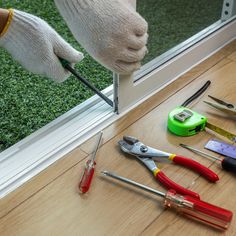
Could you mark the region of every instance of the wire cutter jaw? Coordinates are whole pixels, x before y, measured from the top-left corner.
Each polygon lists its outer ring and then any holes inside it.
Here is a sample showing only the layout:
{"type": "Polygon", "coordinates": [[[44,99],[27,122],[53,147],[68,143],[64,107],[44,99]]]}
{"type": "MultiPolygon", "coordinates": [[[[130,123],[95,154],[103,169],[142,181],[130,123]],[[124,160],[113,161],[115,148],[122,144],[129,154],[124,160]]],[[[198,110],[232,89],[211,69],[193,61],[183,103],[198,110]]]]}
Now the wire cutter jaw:
{"type": "Polygon", "coordinates": [[[133,137],[129,136],[124,136],[122,141],[121,139],[118,143],[123,151],[126,153],[139,157],[139,159],[147,157],[153,159],[157,158],[160,162],[162,158],[166,160],[167,159],[171,156],[171,154],[166,152],[161,151],[148,146],[144,144],[137,139],[133,137]]]}
{"type": "Polygon", "coordinates": [[[169,154],[162,152],[156,149],[150,147],[144,144],[134,137],[128,136],[124,136],[123,139],[118,142],[122,151],[128,154],[130,154],[134,156],[142,162],[149,170],[153,172],[157,170],[158,170],[158,168],[153,159],[153,157],[158,157],[158,160],[164,157],[165,161],[169,156],[169,154]]]}

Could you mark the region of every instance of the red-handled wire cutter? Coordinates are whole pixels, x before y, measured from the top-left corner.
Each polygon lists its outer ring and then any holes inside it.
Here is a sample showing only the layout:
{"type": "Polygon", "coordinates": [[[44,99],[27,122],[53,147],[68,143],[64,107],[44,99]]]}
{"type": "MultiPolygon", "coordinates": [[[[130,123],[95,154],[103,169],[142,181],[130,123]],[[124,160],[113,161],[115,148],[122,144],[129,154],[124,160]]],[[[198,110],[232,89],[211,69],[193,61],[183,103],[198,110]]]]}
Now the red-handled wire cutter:
{"type": "Polygon", "coordinates": [[[205,177],[212,182],[216,182],[219,178],[217,174],[212,171],[208,168],[193,160],[182,156],[161,151],[148,146],[144,144],[137,139],[133,137],[129,136],[124,136],[123,139],[118,142],[123,152],[133,155],[140,160],[143,164],[147,166],[149,170],[153,173],[156,179],[161,183],[168,189],[174,189],[177,193],[185,195],[189,195],[194,197],[200,199],[199,194],[185,188],[181,186],[174,182],[165,175],[157,166],[153,160],[168,160],[172,161],[177,164],[187,167],[199,173],[205,177]]]}

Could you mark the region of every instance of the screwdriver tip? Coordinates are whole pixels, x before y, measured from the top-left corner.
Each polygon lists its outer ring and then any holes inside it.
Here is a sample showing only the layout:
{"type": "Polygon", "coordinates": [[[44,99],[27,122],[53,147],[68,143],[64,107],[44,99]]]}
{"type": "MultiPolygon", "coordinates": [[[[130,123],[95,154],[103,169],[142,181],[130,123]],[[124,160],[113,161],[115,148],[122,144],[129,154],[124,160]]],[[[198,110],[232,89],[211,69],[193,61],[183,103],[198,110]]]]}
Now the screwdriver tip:
{"type": "Polygon", "coordinates": [[[106,176],[110,173],[107,171],[101,171],[101,173],[105,176],[106,176]]]}
{"type": "Polygon", "coordinates": [[[182,143],[178,144],[182,147],[187,147],[187,145],[182,143]]]}

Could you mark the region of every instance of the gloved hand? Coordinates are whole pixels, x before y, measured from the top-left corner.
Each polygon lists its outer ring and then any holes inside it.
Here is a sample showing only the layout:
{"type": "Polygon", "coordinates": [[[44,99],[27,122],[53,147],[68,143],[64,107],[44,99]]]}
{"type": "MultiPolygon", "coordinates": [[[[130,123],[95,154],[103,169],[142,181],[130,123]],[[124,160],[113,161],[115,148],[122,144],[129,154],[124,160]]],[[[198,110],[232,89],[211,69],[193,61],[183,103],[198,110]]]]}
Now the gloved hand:
{"type": "Polygon", "coordinates": [[[33,15],[17,10],[10,10],[8,24],[9,22],[9,27],[2,37],[0,37],[0,46],[6,49],[12,56],[16,60],[24,67],[31,72],[45,76],[52,79],[57,82],[61,82],[69,77],[70,73],[62,67],[58,57],[65,59],[70,63],[76,63],[83,59],[83,54],[77,51],[73,48],[53,29],[43,20],[33,15]]]}
{"type": "Polygon", "coordinates": [[[146,45],[148,36],[147,33],[147,23],[131,6],[129,2],[122,0],[54,0],[56,5],[69,27],[74,36],[81,45],[87,50],[89,54],[106,67],[118,73],[125,74],[131,73],[140,67],[140,63],[147,51],[146,45]]]}

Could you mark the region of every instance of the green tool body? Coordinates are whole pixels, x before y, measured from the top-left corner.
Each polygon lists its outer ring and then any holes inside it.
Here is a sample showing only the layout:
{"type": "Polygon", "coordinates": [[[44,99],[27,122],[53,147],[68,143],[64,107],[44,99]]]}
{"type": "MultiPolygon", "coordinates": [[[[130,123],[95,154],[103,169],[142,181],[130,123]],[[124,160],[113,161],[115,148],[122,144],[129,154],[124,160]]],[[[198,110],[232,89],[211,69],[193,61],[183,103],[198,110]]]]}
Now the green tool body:
{"type": "Polygon", "coordinates": [[[204,116],[183,106],[179,106],[173,110],[168,114],[168,129],[173,133],[179,136],[191,136],[196,134],[205,129],[206,124],[208,119],[204,116]]]}

